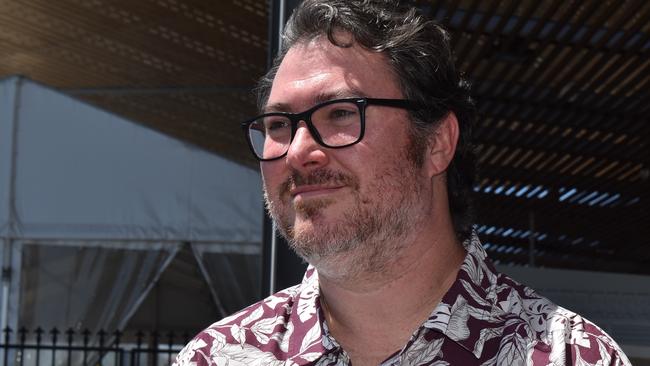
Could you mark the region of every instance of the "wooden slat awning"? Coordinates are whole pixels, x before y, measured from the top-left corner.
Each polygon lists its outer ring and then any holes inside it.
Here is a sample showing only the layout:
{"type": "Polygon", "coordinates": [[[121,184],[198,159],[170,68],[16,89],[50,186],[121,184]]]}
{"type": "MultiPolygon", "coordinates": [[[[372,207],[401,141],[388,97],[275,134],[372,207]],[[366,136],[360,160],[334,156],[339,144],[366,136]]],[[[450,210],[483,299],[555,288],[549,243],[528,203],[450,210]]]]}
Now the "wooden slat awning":
{"type": "Polygon", "coordinates": [[[454,34],[454,45],[461,68],[472,81],[480,115],[476,137],[481,168],[480,181],[476,189],[479,202],[479,231],[493,257],[503,263],[529,264],[531,238],[534,234],[535,265],[623,272],[650,273],[648,194],[649,156],[649,96],[650,4],[644,1],[601,2],[597,1],[446,1],[421,3],[423,7],[447,26],[454,34]]]}
{"type": "MultiPolygon", "coordinates": [[[[475,132],[481,170],[476,192],[479,205],[478,229],[491,255],[502,263],[529,264],[530,237],[534,237],[534,265],[650,274],[650,218],[648,197],[650,115],[650,1],[636,0],[604,2],[596,0],[572,1],[457,0],[441,1],[412,1],[451,30],[458,63],[471,82],[481,119],[475,132]]],[[[255,113],[251,87],[265,69],[267,57],[268,3],[254,0],[227,0],[215,2],[164,0],[137,1],[17,0],[0,2],[0,76],[22,74],[151,127],[244,164],[255,165],[245,145],[237,122],[255,113]]]]}

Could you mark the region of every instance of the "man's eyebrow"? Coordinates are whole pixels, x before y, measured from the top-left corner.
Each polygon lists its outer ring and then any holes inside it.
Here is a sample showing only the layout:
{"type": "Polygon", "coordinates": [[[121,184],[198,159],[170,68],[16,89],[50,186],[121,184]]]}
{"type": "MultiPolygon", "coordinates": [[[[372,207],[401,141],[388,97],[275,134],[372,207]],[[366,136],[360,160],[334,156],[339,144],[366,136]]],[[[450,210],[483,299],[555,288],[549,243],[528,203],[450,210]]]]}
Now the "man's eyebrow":
{"type": "MultiPolygon", "coordinates": [[[[332,100],[337,99],[358,97],[361,98],[366,97],[366,94],[359,90],[355,88],[356,89],[344,89],[338,90],[331,92],[321,92],[315,95],[311,102],[311,106],[315,105],[332,100]]],[[[287,103],[277,102],[279,103],[267,104],[262,110],[263,113],[276,112],[294,112],[293,108],[287,103]]]]}
{"type": "Polygon", "coordinates": [[[314,105],[336,99],[348,98],[359,97],[366,97],[365,93],[364,93],[359,90],[355,88],[356,89],[342,89],[331,92],[322,92],[317,94],[312,101],[314,105]]]}
{"type": "Polygon", "coordinates": [[[262,109],[262,113],[277,112],[291,112],[292,110],[288,103],[274,103],[273,104],[269,104],[265,105],[262,109]]]}

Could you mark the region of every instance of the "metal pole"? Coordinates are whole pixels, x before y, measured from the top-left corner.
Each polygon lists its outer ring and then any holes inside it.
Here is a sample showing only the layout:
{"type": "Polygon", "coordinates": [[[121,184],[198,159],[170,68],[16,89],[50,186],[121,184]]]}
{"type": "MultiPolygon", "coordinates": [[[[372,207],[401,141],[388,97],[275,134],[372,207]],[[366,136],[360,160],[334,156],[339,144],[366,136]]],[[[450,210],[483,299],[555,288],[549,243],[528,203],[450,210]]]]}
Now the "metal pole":
{"type": "MultiPolygon", "coordinates": [[[[277,264],[277,249],[278,245],[276,224],[265,213],[264,220],[262,262],[262,268],[261,297],[265,297],[276,292],[277,264]]],[[[269,45],[267,63],[267,69],[271,68],[275,57],[281,48],[282,36],[286,15],[286,0],[272,0],[269,18],[269,45]]]]}
{"type": "MultiPolygon", "coordinates": [[[[273,222],[272,227],[271,252],[271,258],[269,280],[269,290],[268,294],[270,295],[276,292],[277,262],[277,238],[278,234],[277,230],[277,226],[275,222],[273,222]]],[[[274,55],[277,54],[282,47],[282,36],[286,17],[285,13],[286,9],[286,0],[279,0],[279,7],[278,16],[276,20],[278,23],[278,30],[276,35],[277,39],[277,50],[275,50],[274,55]]]]}
{"type": "Polygon", "coordinates": [[[8,237],[4,242],[3,251],[2,276],[2,299],[0,319],[0,325],[3,330],[9,326],[9,296],[11,292],[13,253],[14,241],[17,234],[16,221],[16,176],[18,132],[19,115],[21,95],[20,96],[23,81],[23,77],[18,77],[15,83],[12,119],[12,127],[10,171],[9,186],[8,237]]]}
{"type": "Polygon", "coordinates": [[[277,47],[276,54],[282,47],[282,36],[284,28],[284,24],[286,20],[286,0],[279,0],[279,7],[278,22],[277,43],[277,47]]]}
{"type": "Polygon", "coordinates": [[[273,222],[272,227],[271,250],[269,278],[269,289],[268,294],[271,295],[276,292],[277,262],[277,226],[275,222],[273,222]]]}

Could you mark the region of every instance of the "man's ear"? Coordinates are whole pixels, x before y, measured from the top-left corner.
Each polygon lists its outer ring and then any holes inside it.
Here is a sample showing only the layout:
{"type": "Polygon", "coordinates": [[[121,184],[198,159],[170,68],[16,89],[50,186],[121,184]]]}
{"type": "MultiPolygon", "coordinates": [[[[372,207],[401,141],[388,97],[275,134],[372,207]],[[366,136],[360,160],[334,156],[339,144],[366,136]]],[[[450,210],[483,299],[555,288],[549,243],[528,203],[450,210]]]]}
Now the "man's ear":
{"type": "Polygon", "coordinates": [[[436,129],[429,137],[428,155],[425,158],[425,163],[429,177],[439,175],[445,172],[454,156],[459,136],[459,127],[457,118],[451,110],[439,123],[436,129]]]}

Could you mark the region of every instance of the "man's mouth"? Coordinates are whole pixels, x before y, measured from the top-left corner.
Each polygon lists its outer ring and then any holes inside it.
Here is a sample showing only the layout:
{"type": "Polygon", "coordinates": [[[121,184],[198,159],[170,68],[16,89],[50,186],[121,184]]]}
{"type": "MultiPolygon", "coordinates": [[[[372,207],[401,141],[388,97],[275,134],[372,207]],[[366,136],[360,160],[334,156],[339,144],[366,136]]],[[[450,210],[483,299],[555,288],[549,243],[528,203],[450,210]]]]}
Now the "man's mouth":
{"type": "Polygon", "coordinates": [[[290,189],[290,196],[294,199],[304,199],[313,198],[334,193],[345,187],[344,185],[302,185],[290,189]]]}
{"type": "Polygon", "coordinates": [[[286,198],[292,200],[314,198],[333,194],[346,187],[357,190],[359,185],[357,180],[351,176],[325,169],[320,169],[302,177],[298,172],[293,172],[285,182],[280,186],[279,193],[280,197],[286,198]]]}

